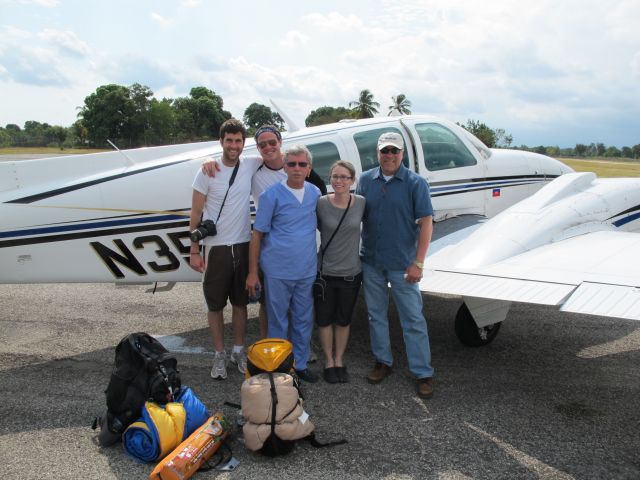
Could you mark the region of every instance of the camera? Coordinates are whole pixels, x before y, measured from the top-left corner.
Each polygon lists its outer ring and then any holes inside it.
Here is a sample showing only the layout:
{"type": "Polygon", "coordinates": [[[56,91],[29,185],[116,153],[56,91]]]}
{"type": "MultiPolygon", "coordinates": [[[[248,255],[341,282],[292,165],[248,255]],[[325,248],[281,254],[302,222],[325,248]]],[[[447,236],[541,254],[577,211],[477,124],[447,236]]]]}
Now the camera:
{"type": "Polygon", "coordinates": [[[208,236],[216,236],[217,232],[216,224],[211,220],[204,220],[199,224],[197,228],[190,232],[190,238],[192,242],[199,242],[204,238],[208,236]]]}

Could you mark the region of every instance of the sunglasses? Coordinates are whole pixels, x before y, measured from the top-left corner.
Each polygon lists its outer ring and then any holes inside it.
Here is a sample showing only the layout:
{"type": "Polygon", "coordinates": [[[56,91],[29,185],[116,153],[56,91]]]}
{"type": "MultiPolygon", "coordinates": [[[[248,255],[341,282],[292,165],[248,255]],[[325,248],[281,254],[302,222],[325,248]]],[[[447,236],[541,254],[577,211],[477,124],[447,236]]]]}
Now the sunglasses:
{"type": "Polygon", "coordinates": [[[274,147],[276,146],[278,142],[274,139],[269,139],[271,140],[258,142],[258,147],[261,149],[265,148],[268,145],[274,147]]]}
{"type": "Polygon", "coordinates": [[[385,154],[391,153],[392,154],[397,154],[402,150],[395,147],[384,147],[386,148],[380,149],[380,153],[385,154]]]}
{"type": "Polygon", "coordinates": [[[339,175],[331,175],[331,180],[338,181],[344,181],[351,180],[352,178],[351,176],[339,175]]]}
{"type": "Polygon", "coordinates": [[[290,162],[286,162],[286,165],[291,168],[293,168],[297,166],[301,168],[305,168],[310,164],[307,162],[302,162],[288,161],[290,162]]]}

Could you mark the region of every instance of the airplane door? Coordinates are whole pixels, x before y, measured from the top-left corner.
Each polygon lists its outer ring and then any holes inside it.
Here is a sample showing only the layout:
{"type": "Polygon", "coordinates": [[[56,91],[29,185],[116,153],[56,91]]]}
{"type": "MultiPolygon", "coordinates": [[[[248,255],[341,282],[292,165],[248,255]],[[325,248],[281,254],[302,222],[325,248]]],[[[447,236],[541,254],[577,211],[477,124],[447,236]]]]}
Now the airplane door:
{"type": "Polygon", "coordinates": [[[418,173],[429,181],[433,204],[436,211],[435,220],[462,214],[485,214],[484,188],[480,185],[485,176],[483,159],[466,137],[458,132],[459,128],[436,121],[417,119],[401,119],[402,125],[407,129],[413,141],[416,157],[416,166],[418,173]]]}

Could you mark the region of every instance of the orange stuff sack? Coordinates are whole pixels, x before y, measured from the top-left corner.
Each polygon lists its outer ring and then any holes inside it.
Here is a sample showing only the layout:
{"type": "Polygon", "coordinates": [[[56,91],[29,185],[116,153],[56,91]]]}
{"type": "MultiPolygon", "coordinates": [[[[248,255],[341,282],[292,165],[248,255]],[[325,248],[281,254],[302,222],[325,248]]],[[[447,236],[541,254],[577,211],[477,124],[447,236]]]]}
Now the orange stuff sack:
{"type": "Polygon", "coordinates": [[[170,453],[156,466],[149,476],[149,480],[181,480],[188,479],[198,471],[204,462],[214,455],[230,432],[230,424],[222,413],[218,412],[211,417],[170,453]]]}

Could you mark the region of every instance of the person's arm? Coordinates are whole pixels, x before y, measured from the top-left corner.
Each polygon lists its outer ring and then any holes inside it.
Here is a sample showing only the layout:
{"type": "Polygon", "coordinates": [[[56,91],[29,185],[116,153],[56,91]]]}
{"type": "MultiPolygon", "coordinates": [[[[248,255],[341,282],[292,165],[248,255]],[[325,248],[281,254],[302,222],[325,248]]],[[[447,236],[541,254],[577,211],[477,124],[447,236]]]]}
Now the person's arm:
{"type": "Polygon", "coordinates": [[[204,160],[201,167],[202,173],[210,177],[215,177],[216,173],[220,170],[220,166],[219,161],[210,157],[208,160],[204,160]]]}
{"type": "MultiPolygon", "coordinates": [[[[192,206],[190,215],[189,230],[191,232],[198,226],[202,217],[206,196],[202,193],[194,189],[192,196],[192,206]]],[[[190,266],[195,270],[202,273],[204,271],[206,264],[205,260],[201,254],[200,247],[198,242],[191,242],[190,253],[190,266]]]]}
{"type": "Polygon", "coordinates": [[[255,296],[256,286],[261,287],[258,275],[258,269],[261,245],[263,233],[253,229],[252,235],[249,247],[249,256],[248,275],[246,281],[246,288],[250,296],[255,296]]]}
{"type": "Polygon", "coordinates": [[[428,217],[423,217],[417,221],[420,225],[415,261],[407,267],[406,272],[407,277],[406,280],[410,282],[417,282],[421,279],[424,263],[433,232],[433,227],[432,216],[426,216],[428,217]]]}

